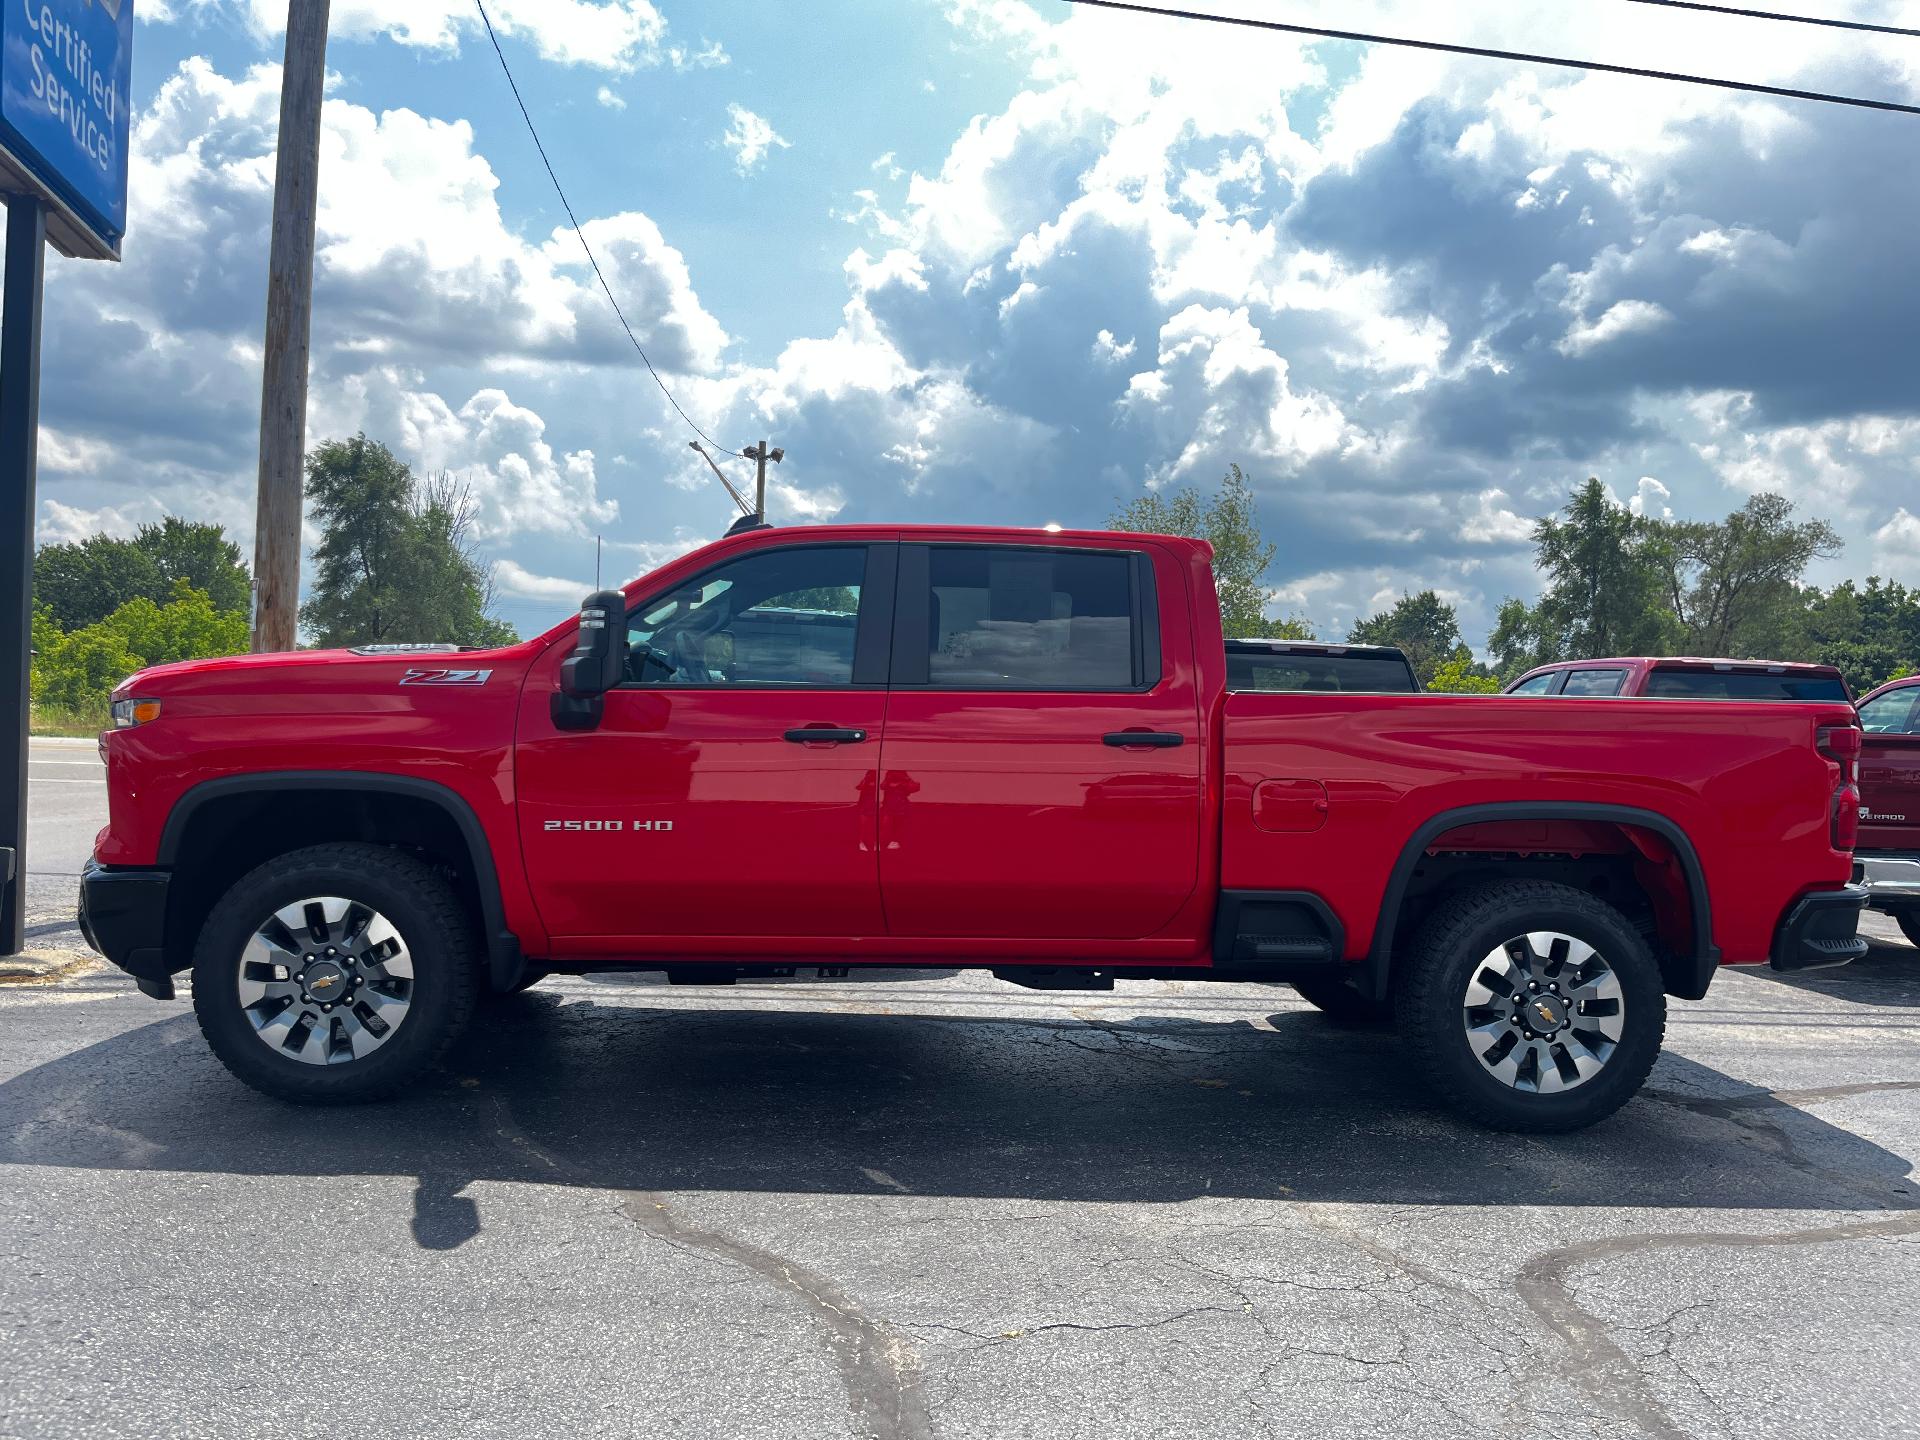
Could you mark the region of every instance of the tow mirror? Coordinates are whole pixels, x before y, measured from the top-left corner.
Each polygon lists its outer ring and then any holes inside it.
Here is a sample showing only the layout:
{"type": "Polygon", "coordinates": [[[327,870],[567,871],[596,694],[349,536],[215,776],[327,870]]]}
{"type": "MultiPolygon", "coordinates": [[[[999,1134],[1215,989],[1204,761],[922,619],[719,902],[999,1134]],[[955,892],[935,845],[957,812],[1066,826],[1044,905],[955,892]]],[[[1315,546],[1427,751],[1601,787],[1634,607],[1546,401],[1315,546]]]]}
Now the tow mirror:
{"type": "Polygon", "coordinates": [[[600,723],[605,692],[617,687],[624,678],[627,650],[625,597],[622,591],[601,591],[589,596],[582,606],[575,649],[562,664],[558,692],[552,699],[552,716],[556,727],[564,729],[592,729],[600,723]]]}

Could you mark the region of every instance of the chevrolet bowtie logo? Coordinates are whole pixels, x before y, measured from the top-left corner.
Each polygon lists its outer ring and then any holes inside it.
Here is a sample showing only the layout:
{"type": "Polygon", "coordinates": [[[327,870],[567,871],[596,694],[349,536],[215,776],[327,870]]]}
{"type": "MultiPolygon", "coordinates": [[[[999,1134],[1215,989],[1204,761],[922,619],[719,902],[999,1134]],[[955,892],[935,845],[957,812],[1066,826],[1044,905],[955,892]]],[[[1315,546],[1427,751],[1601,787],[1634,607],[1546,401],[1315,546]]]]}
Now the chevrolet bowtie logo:
{"type": "Polygon", "coordinates": [[[1536,1011],[1544,1023],[1550,1025],[1555,1023],[1554,1015],[1551,1008],[1544,1001],[1535,1001],[1536,1011]]]}
{"type": "Polygon", "coordinates": [[[312,989],[323,990],[331,987],[338,983],[339,976],[328,975],[317,978],[313,983],[312,989]]]}

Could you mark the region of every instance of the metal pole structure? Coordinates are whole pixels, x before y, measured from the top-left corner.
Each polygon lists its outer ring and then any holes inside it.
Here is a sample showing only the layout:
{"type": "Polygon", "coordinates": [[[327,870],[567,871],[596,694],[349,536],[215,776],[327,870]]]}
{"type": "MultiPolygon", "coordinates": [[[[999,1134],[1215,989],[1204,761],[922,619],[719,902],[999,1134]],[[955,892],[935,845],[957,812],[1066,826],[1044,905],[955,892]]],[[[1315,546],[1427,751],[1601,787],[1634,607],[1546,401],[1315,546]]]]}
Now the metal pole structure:
{"type": "Polygon", "coordinates": [[[295,646],[300,564],[303,474],[318,173],[329,0],[290,0],[284,56],[267,296],[254,569],[255,606],[252,647],[255,652],[292,650],[295,646]]]}
{"type": "Polygon", "coordinates": [[[779,463],[784,459],[784,449],[770,446],[770,442],[764,438],[758,445],[749,445],[740,452],[742,456],[757,461],[757,474],[754,516],[764,524],[766,512],[766,483],[768,462],[779,463]]]}
{"type": "Polygon", "coordinates": [[[16,955],[24,947],[29,700],[28,687],[37,451],[40,345],[46,226],[46,208],[36,196],[7,195],[3,306],[0,316],[0,572],[8,555],[14,558],[16,579],[0,584],[0,955],[16,955]]]}

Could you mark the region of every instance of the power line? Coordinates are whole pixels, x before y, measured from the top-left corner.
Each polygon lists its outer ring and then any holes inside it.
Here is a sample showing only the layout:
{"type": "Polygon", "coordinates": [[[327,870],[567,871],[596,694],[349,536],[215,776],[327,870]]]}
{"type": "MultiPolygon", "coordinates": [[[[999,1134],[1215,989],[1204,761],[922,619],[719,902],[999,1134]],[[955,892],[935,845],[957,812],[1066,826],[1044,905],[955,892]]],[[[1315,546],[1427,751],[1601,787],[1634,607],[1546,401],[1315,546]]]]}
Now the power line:
{"type": "Polygon", "coordinates": [[[1909,37],[1920,37],[1920,29],[1878,23],[1784,13],[1711,3],[1700,0],[1629,0],[1629,3],[1639,3],[1677,9],[1705,12],[1743,18],[1758,19],[1909,37]]]}
{"type": "Polygon", "coordinates": [[[1747,82],[1583,60],[1370,33],[1350,31],[1141,4],[1122,0],[1067,0],[1071,4],[1139,14],[1209,22],[1247,28],[1496,59],[1713,87],[1728,90],[1920,116],[1920,106],[1747,82]]]}
{"type": "Polygon", "coordinates": [[[738,453],[714,441],[683,409],[650,360],[616,299],[559,180],[516,83],[482,0],[475,0],[476,7],[520,111],[556,193],[597,278],[625,332],[649,373],[676,412],[695,434],[728,457],[740,458],[738,453]]]}

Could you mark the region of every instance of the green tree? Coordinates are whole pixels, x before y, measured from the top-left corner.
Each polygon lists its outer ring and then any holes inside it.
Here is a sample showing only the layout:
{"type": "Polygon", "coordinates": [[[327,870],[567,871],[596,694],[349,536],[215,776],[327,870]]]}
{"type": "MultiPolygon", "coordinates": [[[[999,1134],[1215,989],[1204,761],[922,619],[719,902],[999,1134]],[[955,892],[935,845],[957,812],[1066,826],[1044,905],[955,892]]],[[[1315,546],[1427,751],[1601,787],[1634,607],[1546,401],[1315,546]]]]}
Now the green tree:
{"type": "Polygon", "coordinates": [[[1666,560],[1667,604],[1684,629],[1683,645],[1690,653],[1746,658],[1777,656],[1792,644],[1804,604],[1801,581],[1810,562],[1839,554],[1842,540],[1826,520],[1793,521],[1794,505],[1780,494],[1761,494],[1751,497],[1742,508],[1718,522],[1661,522],[1651,526],[1656,551],[1666,560]]]}
{"type": "Polygon", "coordinates": [[[1502,604],[1497,614],[1495,627],[1489,638],[1488,648],[1493,660],[1493,669],[1503,683],[1509,682],[1536,666],[1560,658],[1546,634],[1538,610],[1515,597],[1508,597],[1502,604]]]}
{"type": "Polygon", "coordinates": [[[1462,643],[1445,663],[1439,666],[1424,688],[1432,693],[1493,694],[1501,691],[1502,681],[1488,671],[1487,667],[1475,661],[1468,647],[1462,643]]]}
{"type": "Polygon", "coordinates": [[[1838,666],[1858,694],[1897,674],[1920,668],[1920,592],[1871,576],[1863,588],[1850,579],[1823,593],[1811,591],[1799,620],[1794,656],[1838,666]]]}
{"type": "Polygon", "coordinates": [[[127,650],[122,638],[103,625],[94,625],[63,635],[47,654],[36,661],[33,698],[39,705],[83,714],[101,709],[118,682],[143,667],[141,659],[127,650]]]}
{"type": "Polygon", "coordinates": [[[68,633],[99,622],[129,601],[143,596],[158,605],[169,604],[173,582],[181,580],[208,594],[215,609],[246,611],[250,608],[250,578],[238,551],[219,525],[167,516],[157,523],[142,524],[131,540],[98,533],[81,541],[42,546],[35,557],[34,594],[36,604],[48,607],[58,628],[68,633]]]}
{"type": "Polygon", "coordinates": [[[47,607],[60,631],[73,632],[100,621],[128,600],[142,596],[156,600],[165,594],[165,579],[153,555],[133,542],[100,533],[76,542],[45,545],[35,555],[33,580],[35,604],[47,607]]]}
{"type": "Polygon", "coordinates": [[[169,594],[179,581],[206,595],[215,612],[251,612],[251,580],[238,546],[227,538],[220,524],[189,521],[169,515],[157,523],[141,524],[132,544],[152,558],[169,594]]]}
{"type": "Polygon", "coordinates": [[[1590,478],[1573,492],[1562,518],[1543,517],[1535,522],[1536,565],[1548,576],[1548,585],[1533,613],[1540,653],[1559,660],[1666,652],[1679,627],[1666,605],[1667,555],[1654,526],[1616,503],[1597,478],[1590,478]]]}
{"type": "Polygon", "coordinates": [[[475,508],[469,493],[443,476],[423,485],[385,446],[359,434],[351,440],[322,442],[307,455],[306,484],[311,514],[322,529],[311,594],[300,615],[316,643],[327,647],[411,641],[497,646],[518,639],[512,627],[485,614],[492,598],[489,573],[476,557],[471,531],[475,508]]]}
{"type": "Polygon", "coordinates": [[[1441,667],[1463,648],[1455,608],[1442,602],[1435,591],[1429,589],[1413,594],[1403,594],[1390,609],[1357,622],[1348,636],[1350,643],[1396,646],[1406,653],[1420,685],[1427,686],[1441,667]]]}
{"type": "Polygon", "coordinates": [[[1213,548],[1213,567],[1224,632],[1229,638],[1268,637],[1311,639],[1311,628],[1299,620],[1270,621],[1263,614],[1268,595],[1264,580],[1278,547],[1265,541],[1259,527],[1253,488],[1238,464],[1230,465],[1217,492],[1209,499],[1187,486],[1168,494],[1152,492],[1134,498],[1108,517],[1108,527],[1119,531],[1176,535],[1207,540],[1213,548]]]}
{"type": "Polygon", "coordinates": [[[244,653],[249,649],[250,629],[246,612],[238,609],[216,610],[209,595],[181,580],[174,581],[169,602],[161,607],[142,596],[126,603],[94,628],[118,637],[126,651],[145,667],[191,659],[244,653]]]}

